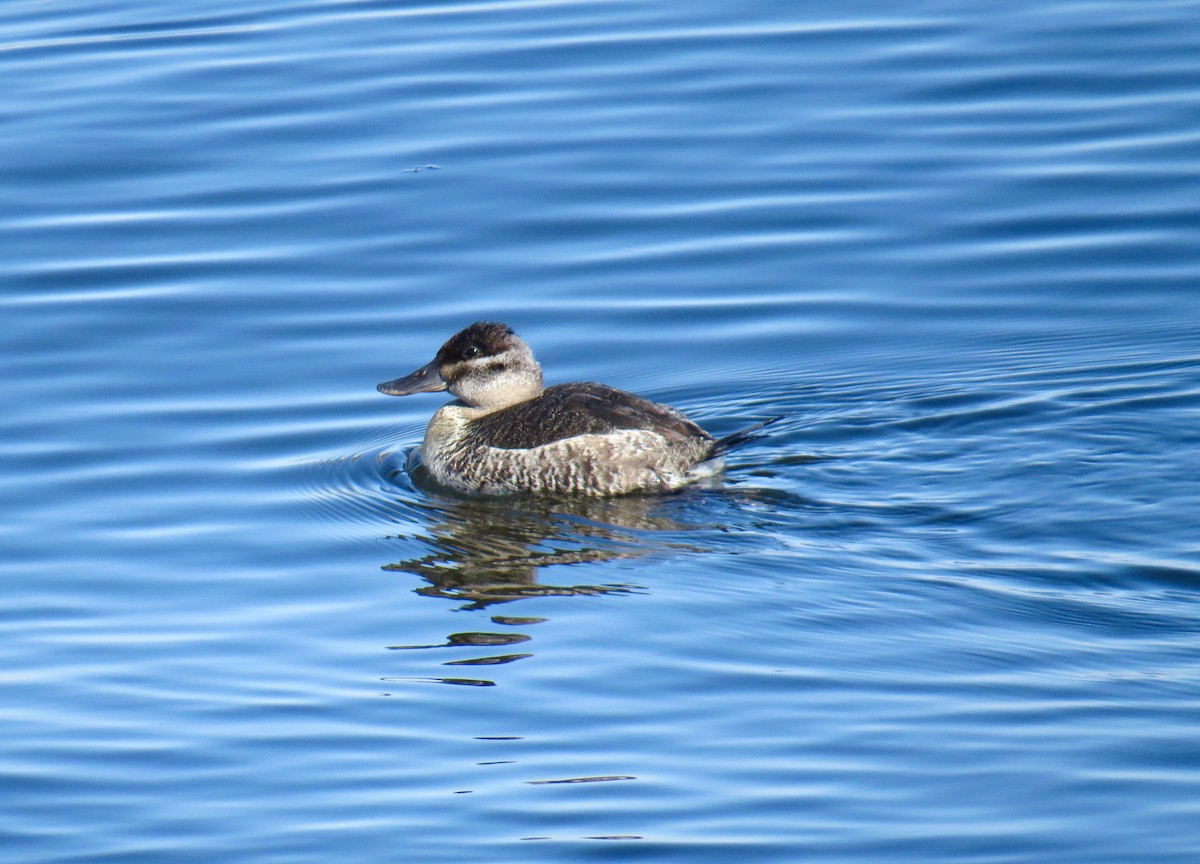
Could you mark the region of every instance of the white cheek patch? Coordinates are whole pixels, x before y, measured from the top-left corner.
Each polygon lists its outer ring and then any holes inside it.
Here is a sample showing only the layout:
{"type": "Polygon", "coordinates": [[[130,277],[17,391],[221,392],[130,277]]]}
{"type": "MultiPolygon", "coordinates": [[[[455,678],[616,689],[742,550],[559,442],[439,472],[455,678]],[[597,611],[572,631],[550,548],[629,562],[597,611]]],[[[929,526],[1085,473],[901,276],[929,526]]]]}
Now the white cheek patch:
{"type": "Polygon", "coordinates": [[[493,369],[477,366],[467,371],[460,367],[453,370],[456,380],[448,387],[452,393],[467,404],[478,405],[494,401],[502,386],[502,379],[493,369]]]}

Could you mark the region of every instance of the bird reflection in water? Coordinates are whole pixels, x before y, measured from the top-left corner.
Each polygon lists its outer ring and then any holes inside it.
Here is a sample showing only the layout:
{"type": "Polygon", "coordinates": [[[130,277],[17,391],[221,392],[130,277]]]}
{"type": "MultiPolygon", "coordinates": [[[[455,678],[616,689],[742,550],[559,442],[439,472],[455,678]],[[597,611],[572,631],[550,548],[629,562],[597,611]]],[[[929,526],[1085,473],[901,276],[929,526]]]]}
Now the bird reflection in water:
{"type": "MultiPolygon", "coordinates": [[[[632,583],[573,583],[564,577],[571,565],[704,551],[684,535],[699,532],[701,526],[684,521],[689,499],[705,493],[692,491],[670,496],[556,499],[540,498],[466,499],[431,493],[425,503],[431,522],[427,555],[382,566],[387,571],[412,573],[427,583],[416,589],[420,595],[461,601],[461,610],[477,610],[526,598],[584,596],[639,593],[644,588],[632,583]]],[[[399,650],[446,648],[495,648],[520,645],[532,638],[508,627],[526,627],[543,622],[545,618],[493,615],[491,621],[508,631],[455,633],[436,644],[390,646],[399,650]]],[[[533,656],[521,650],[443,663],[452,666],[494,666],[533,656]]],[[[491,680],[467,678],[425,678],[431,682],[481,686],[493,685],[491,680]]]]}
{"type": "Polygon", "coordinates": [[[680,521],[679,497],[633,496],[603,499],[431,499],[428,509],[434,518],[428,542],[432,551],[418,558],[384,565],[383,570],[408,572],[422,577],[429,584],[416,590],[422,595],[466,601],[463,609],[480,609],[491,605],[531,597],[635,593],[640,587],[630,584],[547,584],[540,581],[538,572],[554,567],[558,573],[566,566],[702,550],[679,536],[698,527],[680,521]]]}

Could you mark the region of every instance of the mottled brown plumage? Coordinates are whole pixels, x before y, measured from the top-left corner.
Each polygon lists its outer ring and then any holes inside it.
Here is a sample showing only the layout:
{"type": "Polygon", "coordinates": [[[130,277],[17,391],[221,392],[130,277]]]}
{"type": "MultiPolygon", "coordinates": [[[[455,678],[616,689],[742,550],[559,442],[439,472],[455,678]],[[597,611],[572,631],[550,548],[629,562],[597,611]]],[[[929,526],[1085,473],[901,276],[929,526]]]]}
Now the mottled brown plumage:
{"type": "Polygon", "coordinates": [[[605,434],[622,430],[644,430],[656,432],[668,440],[683,444],[691,439],[710,439],[706,432],[674,410],[630,393],[598,383],[573,383],[550,386],[539,396],[485,415],[474,422],[468,434],[470,438],[488,446],[509,449],[537,447],[557,440],[588,434],[605,434]]]}

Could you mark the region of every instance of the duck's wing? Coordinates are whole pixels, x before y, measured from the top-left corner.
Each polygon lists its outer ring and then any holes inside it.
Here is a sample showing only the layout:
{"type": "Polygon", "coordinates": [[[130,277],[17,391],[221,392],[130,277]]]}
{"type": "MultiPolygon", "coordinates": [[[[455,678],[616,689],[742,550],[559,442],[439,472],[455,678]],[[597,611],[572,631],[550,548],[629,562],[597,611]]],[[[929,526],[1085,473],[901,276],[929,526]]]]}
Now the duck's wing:
{"type": "Polygon", "coordinates": [[[488,446],[506,449],[519,449],[539,446],[563,439],[589,434],[602,434],[631,429],[652,430],[671,440],[711,439],[705,431],[675,410],[621,390],[597,383],[560,384],[546,389],[540,397],[511,406],[478,419],[471,424],[471,437],[488,446]]]}

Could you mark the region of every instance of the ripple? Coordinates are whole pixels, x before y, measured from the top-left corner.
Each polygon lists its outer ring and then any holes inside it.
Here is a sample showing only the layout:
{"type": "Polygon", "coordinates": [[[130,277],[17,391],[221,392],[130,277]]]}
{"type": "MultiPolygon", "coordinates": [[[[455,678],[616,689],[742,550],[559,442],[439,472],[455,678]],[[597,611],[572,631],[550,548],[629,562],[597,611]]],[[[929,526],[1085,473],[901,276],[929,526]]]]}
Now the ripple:
{"type": "Polygon", "coordinates": [[[409,524],[420,521],[427,513],[406,475],[396,469],[392,452],[384,447],[306,460],[303,464],[303,482],[299,492],[301,502],[311,508],[315,519],[334,524],[343,523],[359,525],[366,520],[376,524],[409,524]]]}
{"type": "Polygon", "coordinates": [[[568,859],[586,842],[635,840],[643,857],[703,861],[1090,860],[1181,864],[1195,847],[1200,360],[1197,349],[1196,9],[1185,2],[950,4],[679,4],[578,2],[258,3],[8,3],[0,28],[6,102],[0,230],[10,284],[0,299],[6,421],[0,457],[6,744],[0,768],[20,792],[3,800],[6,861],[209,859],[374,862],[400,838],[412,860],[527,860],[519,839],[545,839],[568,859]],[[781,414],[770,434],[733,454],[721,488],[607,502],[462,500],[433,488],[406,463],[437,400],[385,401],[373,383],[416,366],[449,333],[480,316],[509,320],[535,344],[550,380],[601,380],[681,407],[718,435],[781,414]]]}
{"type": "Polygon", "coordinates": [[[579,777],[559,779],[535,780],[525,781],[531,785],[548,785],[573,784],[626,781],[639,779],[637,777],[626,775],[610,775],[606,776],[579,777]]]}

